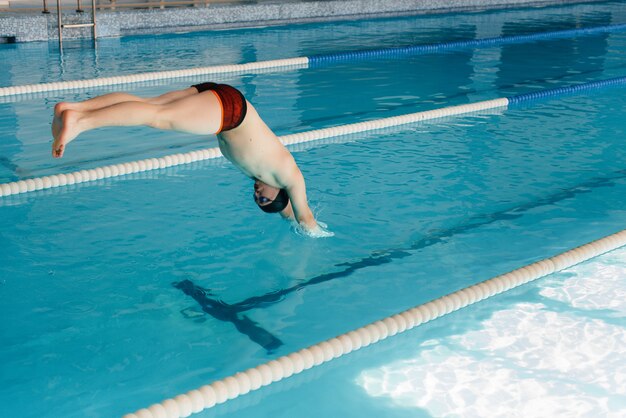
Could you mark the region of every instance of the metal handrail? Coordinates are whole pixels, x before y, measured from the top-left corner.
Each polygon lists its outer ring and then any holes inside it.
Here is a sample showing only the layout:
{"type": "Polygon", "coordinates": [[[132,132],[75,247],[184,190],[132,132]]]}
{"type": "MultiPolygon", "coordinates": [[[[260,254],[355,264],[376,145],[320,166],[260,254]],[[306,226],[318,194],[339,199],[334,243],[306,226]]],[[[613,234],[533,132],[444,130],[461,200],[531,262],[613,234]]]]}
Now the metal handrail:
{"type": "MultiPolygon", "coordinates": [[[[97,37],[96,24],[96,7],[95,0],[91,0],[92,18],[92,23],[67,24],[63,24],[62,19],[62,13],[61,0],[57,0],[57,9],[58,31],[59,47],[62,52],[63,46],[63,29],[70,28],[77,28],[92,27],[92,29],[94,44],[97,37]]],[[[85,11],[81,9],[81,4],[80,0],[77,0],[77,7],[75,11],[78,13],[82,13],[85,11]]]]}

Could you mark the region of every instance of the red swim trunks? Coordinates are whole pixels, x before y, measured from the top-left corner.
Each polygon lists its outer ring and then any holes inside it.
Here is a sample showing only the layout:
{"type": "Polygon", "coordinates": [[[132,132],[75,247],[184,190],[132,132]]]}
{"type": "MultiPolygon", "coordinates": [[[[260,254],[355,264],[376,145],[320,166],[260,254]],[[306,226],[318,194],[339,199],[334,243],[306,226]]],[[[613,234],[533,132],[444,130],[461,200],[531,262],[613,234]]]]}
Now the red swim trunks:
{"type": "Polygon", "coordinates": [[[191,86],[198,90],[198,92],[210,91],[214,92],[219,101],[222,108],[223,117],[221,126],[217,133],[224,132],[235,128],[239,126],[245,118],[247,111],[246,99],[240,91],[230,85],[207,82],[191,86]]]}

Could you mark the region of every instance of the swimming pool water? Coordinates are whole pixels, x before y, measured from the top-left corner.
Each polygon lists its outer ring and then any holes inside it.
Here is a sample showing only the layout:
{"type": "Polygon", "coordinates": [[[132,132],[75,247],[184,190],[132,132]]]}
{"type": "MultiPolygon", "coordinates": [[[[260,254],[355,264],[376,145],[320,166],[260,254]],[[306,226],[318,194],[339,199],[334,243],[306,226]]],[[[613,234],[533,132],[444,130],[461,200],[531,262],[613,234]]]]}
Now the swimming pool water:
{"type": "MultiPolygon", "coordinates": [[[[2,229],[0,329],[4,362],[0,397],[9,416],[119,416],[520,266],[623,229],[626,182],[624,162],[623,88],[533,104],[531,108],[483,113],[357,135],[293,149],[305,176],[314,210],[336,235],[332,240],[313,240],[297,235],[285,221],[258,213],[250,198],[251,183],[222,159],[1,199],[2,229]],[[183,293],[185,284],[206,289],[205,310],[200,302],[183,293]]],[[[520,398],[533,414],[532,398],[554,408],[568,398],[583,416],[623,413],[624,324],[622,255],[618,253],[586,265],[459,312],[384,343],[208,411],[201,416],[311,416],[361,413],[366,416],[439,416],[447,414],[509,416],[520,398]],[[572,349],[580,328],[593,330],[585,353],[572,349]],[[612,351],[596,357],[598,341],[611,341],[612,351]],[[545,323],[553,330],[572,330],[557,337],[536,330],[545,323]],[[590,378],[574,379],[588,373],[595,360],[602,359],[590,378]],[[598,299],[590,289],[601,288],[606,298],[598,299]],[[544,351],[558,341],[553,359],[544,351]]],[[[343,64],[321,69],[224,77],[224,81],[240,87],[279,135],[624,75],[626,34],[618,33],[411,57],[343,64]]],[[[437,41],[624,22],[619,2],[600,5],[333,24],[102,41],[98,54],[136,50],[125,63],[99,59],[63,73],[43,75],[48,45],[11,46],[0,50],[11,62],[25,55],[41,56],[40,63],[12,73],[6,85],[107,75],[202,65],[199,55],[223,63],[408,43],[437,41]],[[198,46],[215,37],[225,42],[218,55],[198,46]]],[[[4,182],[215,146],[215,140],[139,128],[101,130],[84,135],[70,145],[66,159],[49,159],[49,121],[55,101],[85,99],[101,91],[62,92],[0,103],[0,180],[4,182]]],[[[148,95],[189,85],[192,80],[173,80],[164,84],[129,86],[135,94],[148,95]]],[[[90,53],[74,50],[64,59],[71,60],[90,53]]]]}

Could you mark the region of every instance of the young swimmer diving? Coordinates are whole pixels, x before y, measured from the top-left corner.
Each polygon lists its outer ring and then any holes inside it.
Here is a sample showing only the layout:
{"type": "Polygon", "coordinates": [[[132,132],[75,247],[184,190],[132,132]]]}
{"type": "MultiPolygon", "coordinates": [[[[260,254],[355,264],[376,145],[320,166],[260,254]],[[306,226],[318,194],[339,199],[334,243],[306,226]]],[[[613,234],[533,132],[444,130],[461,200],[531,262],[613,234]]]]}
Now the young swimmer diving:
{"type": "Polygon", "coordinates": [[[248,102],[240,91],[226,84],[203,83],[181,90],[173,91],[157,97],[144,99],[127,93],[112,93],[75,103],[61,102],[55,106],[52,128],[53,139],[52,152],[54,158],[62,158],[67,145],[81,133],[101,127],[118,126],[136,126],[143,125],[164,130],[171,130],[202,135],[217,134],[220,149],[223,155],[246,175],[254,180],[254,200],[261,210],[268,213],[279,213],[284,217],[295,221],[308,236],[325,237],[334,235],[318,224],[308,204],[304,178],[293,157],[261,118],[254,107],[248,102]]]}

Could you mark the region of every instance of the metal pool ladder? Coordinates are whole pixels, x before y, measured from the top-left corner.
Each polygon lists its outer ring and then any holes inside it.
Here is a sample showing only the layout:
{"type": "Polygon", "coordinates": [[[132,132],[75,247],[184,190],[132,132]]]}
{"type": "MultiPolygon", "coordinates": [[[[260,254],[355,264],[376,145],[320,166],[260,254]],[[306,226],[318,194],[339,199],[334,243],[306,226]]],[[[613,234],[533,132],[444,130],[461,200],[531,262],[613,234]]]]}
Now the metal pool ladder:
{"type": "MultiPolygon", "coordinates": [[[[58,32],[59,46],[62,50],[63,29],[77,28],[90,27],[92,28],[94,43],[97,37],[96,26],[96,9],[95,0],[91,0],[92,6],[92,23],[64,24],[62,22],[61,0],[57,0],[58,27],[58,32]]],[[[76,13],[82,13],[83,11],[81,8],[80,0],[77,0],[77,6],[76,13]]]]}

